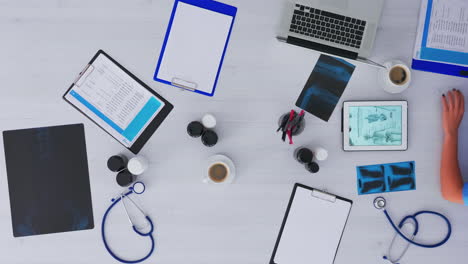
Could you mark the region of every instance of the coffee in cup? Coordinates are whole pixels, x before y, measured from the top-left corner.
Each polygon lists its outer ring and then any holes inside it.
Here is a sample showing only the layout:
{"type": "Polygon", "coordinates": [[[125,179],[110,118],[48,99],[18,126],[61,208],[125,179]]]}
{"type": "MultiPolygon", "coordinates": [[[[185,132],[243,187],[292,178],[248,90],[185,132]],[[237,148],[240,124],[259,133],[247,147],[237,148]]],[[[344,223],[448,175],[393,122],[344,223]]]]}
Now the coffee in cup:
{"type": "Polygon", "coordinates": [[[386,92],[394,94],[403,92],[405,90],[409,87],[411,80],[411,72],[408,66],[402,62],[397,60],[395,61],[391,61],[384,63],[383,67],[381,70],[379,75],[383,85],[383,87],[386,92]]]}
{"type": "Polygon", "coordinates": [[[389,77],[393,84],[394,83],[396,85],[402,85],[406,83],[408,79],[408,75],[409,75],[406,71],[406,69],[399,65],[397,65],[390,69],[389,73],[389,77]]]}
{"type": "Polygon", "coordinates": [[[221,183],[225,181],[228,178],[229,174],[229,170],[228,166],[225,163],[219,162],[211,165],[208,170],[208,175],[211,180],[216,183],[221,183]]]}
{"type": "Polygon", "coordinates": [[[223,155],[217,155],[210,157],[207,161],[205,169],[206,169],[205,174],[203,181],[206,183],[219,184],[229,184],[234,180],[235,176],[235,168],[232,160],[227,157],[223,155]]]}

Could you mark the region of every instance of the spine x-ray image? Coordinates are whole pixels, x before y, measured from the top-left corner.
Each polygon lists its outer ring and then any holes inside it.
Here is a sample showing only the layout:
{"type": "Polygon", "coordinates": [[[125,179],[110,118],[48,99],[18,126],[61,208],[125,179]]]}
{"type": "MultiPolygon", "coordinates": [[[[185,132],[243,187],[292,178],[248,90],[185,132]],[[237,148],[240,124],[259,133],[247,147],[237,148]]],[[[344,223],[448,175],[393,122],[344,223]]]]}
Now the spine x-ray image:
{"type": "Polygon", "coordinates": [[[342,59],[325,55],[321,55],[302,91],[296,103],[296,106],[312,114],[325,121],[328,121],[340,99],[354,71],[355,66],[342,59]]]}

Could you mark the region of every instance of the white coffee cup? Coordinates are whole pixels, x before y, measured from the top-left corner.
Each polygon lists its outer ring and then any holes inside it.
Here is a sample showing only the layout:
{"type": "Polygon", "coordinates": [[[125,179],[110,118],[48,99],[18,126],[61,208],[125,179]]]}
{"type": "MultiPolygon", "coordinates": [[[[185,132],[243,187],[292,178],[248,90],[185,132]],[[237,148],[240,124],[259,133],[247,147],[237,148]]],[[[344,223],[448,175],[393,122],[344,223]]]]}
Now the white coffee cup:
{"type": "Polygon", "coordinates": [[[235,177],[235,169],[234,164],[231,159],[223,155],[216,155],[208,158],[205,169],[203,180],[203,182],[213,184],[229,184],[233,182],[235,177]]]}
{"type": "Polygon", "coordinates": [[[148,163],[146,159],[140,156],[138,156],[130,159],[127,165],[127,167],[128,171],[134,175],[141,175],[148,167],[148,163]]]}
{"type": "Polygon", "coordinates": [[[404,63],[398,60],[394,60],[385,63],[382,65],[386,68],[382,68],[379,73],[380,78],[386,92],[394,94],[401,93],[409,87],[411,80],[411,72],[409,67],[404,63]]]}

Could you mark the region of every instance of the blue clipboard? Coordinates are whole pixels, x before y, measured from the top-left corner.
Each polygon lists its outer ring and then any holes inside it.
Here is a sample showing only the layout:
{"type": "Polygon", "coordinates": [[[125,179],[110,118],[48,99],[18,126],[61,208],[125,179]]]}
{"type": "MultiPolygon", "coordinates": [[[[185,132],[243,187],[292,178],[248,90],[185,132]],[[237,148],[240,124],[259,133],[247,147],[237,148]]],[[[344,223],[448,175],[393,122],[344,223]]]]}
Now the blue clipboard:
{"type": "Polygon", "coordinates": [[[468,66],[461,66],[464,65],[468,65],[468,53],[446,50],[427,47],[427,41],[433,5],[433,0],[423,0],[421,12],[420,16],[424,16],[422,38],[420,47],[416,47],[419,49],[413,58],[412,65],[412,69],[461,77],[468,78],[468,66]]]}
{"type": "MultiPolygon", "coordinates": [[[[175,0],[165,37],[153,79],[172,86],[208,96],[213,96],[215,92],[219,76],[237,12],[237,8],[226,4],[210,0],[175,0]],[[216,16],[213,12],[225,15],[227,20],[223,20],[222,33],[216,41],[207,42],[209,38],[203,37],[203,34],[209,34],[211,29],[201,28],[201,36],[197,35],[198,32],[189,31],[187,35],[197,36],[196,40],[198,44],[192,44],[180,37],[181,33],[176,33],[173,31],[180,31],[181,24],[186,23],[190,18],[176,12],[189,12],[185,10],[195,10],[191,12],[205,12],[205,14],[218,18],[223,16],[216,16]],[[199,52],[201,53],[200,45],[202,45],[200,41],[205,41],[206,45],[217,45],[215,50],[219,53],[219,56],[211,58],[210,63],[199,60],[200,65],[204,64],[209,64],[205,70],[198,69],[197,61],[194,58],[200,57],[199,52]],[[179,73],[189,67],[188,64],[192,66],[193,72],[186,74],[179,73]],[[197,79],[199,74],[202,80],[199,84],[190,78],[197,79]],[[176,76],[172,75],[173,71],[183,76],[176,76]],[[177,49],[181,52],[182,56],[178,54],[177,49]],[[171,67],[172,71],[167,69],[171,67]],[[185,11],[177,11],[182,9],[185,11]],[[184,21],[178,21],[179,19],[184,21]]],[[[194,23],[203,23],[197,19],[194,23]]],[[[207,27],[215,23],[207,23],[207,27]]]]}

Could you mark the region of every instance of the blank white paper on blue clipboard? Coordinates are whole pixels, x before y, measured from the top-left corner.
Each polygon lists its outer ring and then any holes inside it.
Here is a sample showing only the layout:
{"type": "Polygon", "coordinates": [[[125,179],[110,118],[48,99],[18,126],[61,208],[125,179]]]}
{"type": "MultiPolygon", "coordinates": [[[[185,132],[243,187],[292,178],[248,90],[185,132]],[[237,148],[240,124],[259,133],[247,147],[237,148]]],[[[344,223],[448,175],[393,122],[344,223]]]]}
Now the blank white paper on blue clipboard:
{"type": "Polygon", "coordinates": [[[312,263],[329,264],[333,264],[349,214],[352,205],[352,201],[316,190],[300,184],[296,184],[285,217],[275,248],[270,264],[308,264],[312,263]]]}
{"type": "Polygon", "coordinates": [[[176,0],[174,6],[164,42],[154,76],[154,80],[209,96],[213,96],[216,86],[237,10],[235,7],[214,1],[198,0],[176,0]]]}

